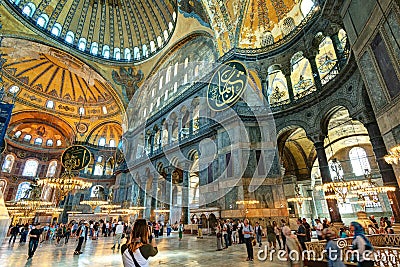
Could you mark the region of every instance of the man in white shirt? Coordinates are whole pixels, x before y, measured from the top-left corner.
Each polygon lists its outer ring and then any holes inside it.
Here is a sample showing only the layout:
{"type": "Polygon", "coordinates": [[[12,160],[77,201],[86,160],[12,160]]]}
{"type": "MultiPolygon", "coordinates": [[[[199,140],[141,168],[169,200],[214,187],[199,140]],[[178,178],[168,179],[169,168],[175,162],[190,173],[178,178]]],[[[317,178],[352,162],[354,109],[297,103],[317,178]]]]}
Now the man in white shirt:
{"type": "Polygon", "coordinates": [[[322,233],[323,229],[323,225],[319,219],[315,219],[316,225],[316,231],[318,239],[319,240],[323,240],[323,236],[322,233]]]}
{"type": "Polygon", "coordinates": [[[118,249],[117,247],[118,251],[120,248],[120,244],[122,237],[123,231],[124,233],[124,227],[121,221],[119,221],[116,227],[114,239],[114,244],[112,248],[113,249],[115,249],[116,242],[118,241],[118,249]]]}

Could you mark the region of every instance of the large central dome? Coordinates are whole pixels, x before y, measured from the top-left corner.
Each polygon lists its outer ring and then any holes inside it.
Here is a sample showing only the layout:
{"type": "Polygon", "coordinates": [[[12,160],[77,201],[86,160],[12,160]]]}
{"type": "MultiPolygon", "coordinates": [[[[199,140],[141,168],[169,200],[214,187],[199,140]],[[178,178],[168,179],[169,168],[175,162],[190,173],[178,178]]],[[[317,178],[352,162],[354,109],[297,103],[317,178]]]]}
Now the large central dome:
{"type": "Polygon", "coordinates": [[[8,0],[11,7],[42,32],[58,41],[71,46],[81,53],[85,53],[105,59],[123,61],[142,61],[161,50],[168,42],[175,28],[177,4],[172,0],[149,0],[145,1],[125,0],[35,0],[31,2],[18,0],[8,0]]]}

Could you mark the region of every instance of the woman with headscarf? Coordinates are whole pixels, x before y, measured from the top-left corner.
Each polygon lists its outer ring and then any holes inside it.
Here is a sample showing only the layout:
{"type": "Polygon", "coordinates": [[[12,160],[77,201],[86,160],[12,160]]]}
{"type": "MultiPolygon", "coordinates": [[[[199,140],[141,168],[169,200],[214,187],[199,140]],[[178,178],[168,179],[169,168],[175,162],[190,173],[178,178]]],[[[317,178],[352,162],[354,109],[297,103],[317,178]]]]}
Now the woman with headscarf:
{"type": "Polygon", "coordinates": [[[352,245],[352,249],[357,252],[356,256],[358,257],[357,259],[358,263],[358,267],[372,267],[374,266],[373,255],[372,256],[373,247],[369,240],[368,239],[365,235],[363,227],[357,222],[352,222],[350,227],[352,232],[354,233],[352,245]]]}
{"type": "Polygon", "coordinates": [[[286,247],[287,251],[286,252],[288,257],[289,265],[291,267],[303,267],[302,252],[301,244],[299,242],[296,236],[297,235],[292,234],[291,229],[287,226],[282,227],[282,232],[286,239],[286,247]]]}
{"type": "Polygon", "coordinates": [[[325,236],[327,240],[326,249],[328,260],[328,267],[345,267],[345,265],[342,260],[342,252],[340,248],[338,247],[337,242],[337,230],[333,228],[328,228],[326,232],[325,236]]]}

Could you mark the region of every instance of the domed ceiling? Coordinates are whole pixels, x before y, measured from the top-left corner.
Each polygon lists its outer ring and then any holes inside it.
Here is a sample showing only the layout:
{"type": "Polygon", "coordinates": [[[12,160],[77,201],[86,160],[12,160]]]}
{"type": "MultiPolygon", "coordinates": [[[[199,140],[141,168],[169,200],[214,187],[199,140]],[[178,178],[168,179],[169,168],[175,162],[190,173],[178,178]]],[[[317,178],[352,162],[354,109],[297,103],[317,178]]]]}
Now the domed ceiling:
{"type": "Polygon", "coordinates": [[[22,1],[18,0],[7,0],[11,7],[15,9],[25,20],[48,36],[73,48],[77,51],[105,59],[121,61],[143,61],[162,49],[168,42],[175,28],[177,5],[176,1],[170,0],[144,0],[140,1],[132,0],[43,0],[22,1]]]}
{"type": "Polygon", "coordinates": [[[92,70],[87,65],[63,52],[55,49],[40,45],[27,45],[26,40],[24,47],[18,44],[19,40],[11,39],[5,39],[3,51],[7,53],[6,57],[7,61],[3,67],[5,77],[9,81],[5,86],[11,93],[13,85],[25,90],[19,90],[17,102],[25,103],[29,106],[45,110],[52,113],[65,115],[76,118],[105,118],[121,114],[121,110],[118,104],[119,100],[112,88],[105,82],[103,78],[92,70]]]}

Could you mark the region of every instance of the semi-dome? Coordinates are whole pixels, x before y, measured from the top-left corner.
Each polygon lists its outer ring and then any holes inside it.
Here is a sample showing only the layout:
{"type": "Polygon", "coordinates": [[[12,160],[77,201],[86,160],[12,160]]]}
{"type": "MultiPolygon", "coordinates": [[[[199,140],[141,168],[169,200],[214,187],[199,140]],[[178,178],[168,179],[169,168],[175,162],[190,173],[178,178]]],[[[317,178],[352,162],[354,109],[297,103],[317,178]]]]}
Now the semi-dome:
{"type": "Polygon", "coordinates": [[[155,1],[148,0],[144,1],[98,0],[91,1],[81,0],[76,1],[40,0],[25,1],[15,0],[8,0],[9,6],[22,16],[25,21],[36,27],[36,29],[57,41],[72,47],[77,51],[108,60],[127,61],[142,61],[161,50],[168,42],[174,31],[177,17],[177,6],[176,1],[159,0],[155,1]]]}

